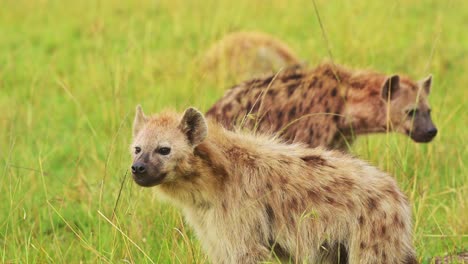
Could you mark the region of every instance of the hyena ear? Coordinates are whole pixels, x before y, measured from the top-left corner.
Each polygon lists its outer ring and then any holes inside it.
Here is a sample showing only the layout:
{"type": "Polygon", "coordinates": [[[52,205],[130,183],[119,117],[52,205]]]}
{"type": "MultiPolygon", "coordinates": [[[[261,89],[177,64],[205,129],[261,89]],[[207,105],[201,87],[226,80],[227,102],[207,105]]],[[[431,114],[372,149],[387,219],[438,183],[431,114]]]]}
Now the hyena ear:
{"type": "Polygon", "coordinates": [[[394,75],[388,78],[387,78],[382,88],[382,92],[381,97],[382,95],[383,100],[387,101],[389,99],[391,100],[395,98],[396,93],[398,90],[400,86],[400,78],[398,75],[394,75]]]}
{"type": "Polygon", "coordinates": [[[142,108],[141,105],[137,105],[136,110],[136,114],[134,119],[133,128],[133,134],[134,136],[138,134],[138,133],[143,127],[146,123],[147,122],[147,118],[144,113],[142,108]]]}
{"type": "Polygon", "coordinates": [[[432,83],[432,75],[429,75],[429,76],[419,81],[420,87],[422,87],[425,91],[428,96],[429,94],[431,89],[432,83]]]}
{"type": "Polygon", "coordinates": [[[207,130],[208,130],[205,118],[201,112],[194,108],[189,108],[185,110],[185,111],[181,121],[179,127],[186,136],[190,144],[195,147],[199,144],[206,138],[207,134],[207,130]]]}

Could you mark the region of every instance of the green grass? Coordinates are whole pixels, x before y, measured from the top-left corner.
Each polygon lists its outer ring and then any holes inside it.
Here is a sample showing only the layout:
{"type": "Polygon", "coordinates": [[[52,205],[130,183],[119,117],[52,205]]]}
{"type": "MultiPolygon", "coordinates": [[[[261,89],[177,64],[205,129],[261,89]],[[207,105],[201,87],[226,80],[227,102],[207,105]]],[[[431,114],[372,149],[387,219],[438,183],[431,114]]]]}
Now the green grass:
{"type": "MultiPolygon", "coordinates": [[[[198,69],[198,58],[216,39],[233,30],[256,30],[270,33],[286,41],[303,58],[313,65],[329,57],[328,47],[316,18],[312,0],[284,1],[181,1],[114,1],[2,0],[0,12],[0,263],[89,263],[100,262],[123,263],[207,263],[206,258],[189,228],[184,223],[179,211],[158,201],[153,190],[138,188],[126,173],[131,161],[128,148],[131,138],[131,122],[136,104],[140,102],[148,113],[168,107],[182,110],[191,104],[205,111],[232,84],[203,77],[198,69]]],[[[434,142],[426,145],[416,144],[404,136],[394,134],[363,137],[354,145],[353,152],[394,175],[411,200],[414,214],[414,240],[420,259],[426,261],[431,256],[448,254],[468,248],[468,184],[465,167],[468,161],[467,134],[468,33],[468,2],[463,0],[443,1],[331,1],[319,0],[317,5],[335,62],[358,68],[370,68],[389,73],[404,73],[418,79],[433,73],[434,83],[430,98],[434,120],[440,132],[434,142]]]]}

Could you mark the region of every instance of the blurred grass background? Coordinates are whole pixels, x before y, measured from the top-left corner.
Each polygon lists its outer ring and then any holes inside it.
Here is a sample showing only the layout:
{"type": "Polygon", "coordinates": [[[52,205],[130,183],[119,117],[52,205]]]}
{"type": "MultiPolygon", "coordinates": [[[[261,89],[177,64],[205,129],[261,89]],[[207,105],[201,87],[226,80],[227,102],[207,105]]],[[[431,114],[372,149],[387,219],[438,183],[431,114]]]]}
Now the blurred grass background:
{"type": "Polygon", "coordinates": [[[198,243],[177,210],[158,201],[152,190],[137,187],[126,173],[131,161],[128,148],[135,105],[140,102],[149,113],[168,107],[182,110],[190,104],[206,111],[233,83],[226,80],[216,80],[199,71],[199,59],[213,42],[229,32],[240,30],[263,31],[282,39],[312,66],[328,58],[330,48],[335,62],[357,68],[370,68],[387,73],[404,73],[418,79],[433,73],[434,81],[430,100],[439,135],[428,145],[416,144],[403,135],[380,135],[359,138],[352,152],[392,173],[411,199],[414,215],[414,240],[420,259],[426,262],[432,256],[453,253],[468,249],[468,234],[467,133],[468,33],[468,1],[459,0],[441,1],[373,1],[369,0],[337,1],[316,0],[328,41],[328,46],[323,37],[311,0],[229,1],[206,0],[116,1],[1,0],[0,7],[0,262],[5,263],[207,263],[198,243]]]}

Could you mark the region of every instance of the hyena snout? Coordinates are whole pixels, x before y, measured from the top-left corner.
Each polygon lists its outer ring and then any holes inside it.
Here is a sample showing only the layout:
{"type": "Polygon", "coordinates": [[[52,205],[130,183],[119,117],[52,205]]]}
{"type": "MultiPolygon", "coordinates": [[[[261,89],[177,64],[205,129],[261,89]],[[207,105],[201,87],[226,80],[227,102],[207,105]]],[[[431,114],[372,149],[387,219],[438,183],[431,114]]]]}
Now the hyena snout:
{"type": "Polygon", "coordinates": [[[437,128],[432,124],[428,126],[423,128],[419,128],[416,125],[416,129],[411,134],[411,138],[415,141],[421,143],[426,143],[430,142],[434,139],[438,132],[437,128]]]}
{"type": "Polygon", "coordinates": [[[436,136],[438,131],[436,127],[433,127],[431,128],[427,131],[427,135],[432,138],[436,136]]]}
{"type": "Polygon", "coordinates": [[[132,173],[135,175],[141,175],[145,173],[146,173],[147,169],[145,164],[141,162],[135,162],[131,167],[132,173]]]}
{"type": "Polygon", "coordinates": [[[133,179],[138,185],[145,187],[151,187],[159,184],[163,182],[167,175],[167,173],[160,170],[161,169],[157,166],[152,165],[154,164],[139,161],[135,161],[131,167],[133,179]]]}

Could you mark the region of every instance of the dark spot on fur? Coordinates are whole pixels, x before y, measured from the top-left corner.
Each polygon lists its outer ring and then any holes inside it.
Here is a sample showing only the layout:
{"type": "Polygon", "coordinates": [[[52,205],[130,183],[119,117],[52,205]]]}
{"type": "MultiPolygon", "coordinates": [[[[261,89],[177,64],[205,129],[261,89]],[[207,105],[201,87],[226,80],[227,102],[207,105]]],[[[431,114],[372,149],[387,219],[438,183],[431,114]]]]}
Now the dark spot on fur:
{"type": "Polygon", "coordinates": [[[326,106],[325,113],[330,113],[330,109],[331,108],[327,107],[326,106]]]}
{"type": "Polygon", "coordinates": [[[367,83],[363,82],[355,81],[357,82],[353,82],[350,84],[352,88],[358,89],[360,90],[364,88],[366,84],[367,83]]]}
{"type": "Polygon", "coordinates": [[[226,201],[222,201],[222,203],[221,204],[224,212],[227,212],[228,210],[227,206],[226,201]]]}
{"type": "Polygon", "coordinates": [[[311,155],[307,156],[301,157],[301,159],[309,164],[323,166],[327,164],[326,160],[321,157],[322,156],[314,155],[311,155]]]}
{"type": "Polygon", "coordinates": [[[274,76],[269,76],[269,77],[264,79],[262,83],[262,86],[268,86],[272,83],[274,76]]]}
{"type": "Polygon", "coordinates": [[[268,216],[268,220],[270,225],[272,225],[275,220],[275,215],[273,210],[270,204],[266,204],[265,208],[267,216],[268,216]]]}
{"type": "Polygon", "coordinates": [[[220,166],[221,165],[217,165],[213,167],[212,166],[212,170],[214,174],[217,178],[224,179],[226,179],[228,174],[224,167],[220,166]]]}
{"type": "Polygon", "coordinates": [[[334,114],[333,116],[333,120],[336,124],[337,122],[338,124],[340,117],[338,114],[334,114]]]}
{"type": "Polygon", "coordinates": [[[267,182],[266,187],[268,191],[272,191],[272,186],[269,182],[268,184],[267,182]]]}
{"type": "Polygon", "coordinates": [[[278,111],[277,114],[278,121],[279,119],[281,121],[283,116],[283,112],[282,111],[278,111]]]}
{"type": "Polygon", "coordinates": [[[330,204],[335,205],[337,204],[335,200],[332,196],[325,196],[325,198],[326,202],[330,204]]]}
{"type": "Polygon", "coordinates": [[[355,182],[351,179],[346,177],[342,177],[341,179],[340,177],[340,184],[344,186],[347,190],[349,190],[353,188],[354,188],[355,184],[355,182]]]}
{"type": "Polygon", "coordinates": [[[324,70],[323,74],[326,76],[330,77],[334,77],[334,73],[333,73],[332,69],[328,68],[324,70]]]}
{"type": "Polygon", "coordinates": [[[317,78],[318,77],[314,76],[311,81],[310,84],[309,88],[311,88],[315,87],[315,86],[317,82],[317,78]]]}
{"type": "Polygon", "coordinates": [[[317,86],[319,89],[322,88],[323,83],[320,79],[320,82],[319,80],[317,86]]]}
{"type": "Polygon", "coordinates": [[[183,174],[182,178],[187,181],[193,181],[195,179],[200,177],[200,174],[198,172],[192,171],[194,172],[191,172],[183,174]]]}
{"type": "Polygon", "coordinates": [[[367,205],[370,210],[372,211],[376,209],[377,207],[377,203],[378,203],[375,197],[368,197],[367,201],[367,205]]]}
{"type": "Polygon", "coordinates": [[[319,198],[319,196],[316,191],[312,190],[307,190],[307,195],[309,199],[314,200],[318,200],[319,198]]]}
{"type": "Polygon", "coordinates": [[[289,114],[290,119],[291,117],[295,117],[296,111],[296,106],[294,106],[290,109],[289,114]]]}
{"type": "Polygon", "coordinates": [[[272,89],[268,89],[267,95],[273,98],[276,96],[277,92],[276,90],[272,89]]]}
{"type": "Polygon", "coordinates": [[[331,96],[334,97],[337,95],[337,88],[335,88],[337,87],[333,88],[331,92],[331,96]]]}
{"type": "Polygon", "coordinates": [[[230,104],[225,105],[223,108],[223,114],[227,113],[228,112],[232,109],[232,104],[228,103],[230,104]]]}
{"type": "Polygon", "coordinates": [[[364,217],[361,215],[360,217],[359,215],[358,221],[361,227],[362,226],[366,223],[365,222],[364,217]]]}
{"type": "Polygon", "coordinates": [[[376,244],[374,245],[372,246],[374,247],[372,247],[375,254],[377,255],[379,250],[378,245],[376,244]]]}
{"type": "Polygon", "coordinates": [[[292,93],[293,94],[297,87],[297,84],[293,83],[293,84],[288,85],[287,89],[288,95],[288,97],[291,97],[292,93]]]}
{"type": "Polygon", "coordinates": [[[386,234],[386,227],[387,226],[383,225],[382,224],[381,231],[382,236],[385,236],[386,234]]]}
{"type": "Polygon", "coordinates": [[[402,228],[404,227],[404,224],[399,215],[396,213],[394,216],[394,223],[397,227],[402,228]]]}
{"type": "Polygon", "coordinates": [[[363,242],[360,243],[360,248],[363,249],[367,248],[366,247],[366,244],[363,242]]]}
{"type": "Polygon", "coordinates": [[[249,111],[252,109],[252,105],[251,101],[248,101],[246,106],[246,110],[249,111]]]}
{"type": "Polygon", "coordinates": [[[298,202],[296,198],[294,196],[291,200],[291,205],[290,209],[294,211],[297,211],[298,207],[298,202]]]}
{"type": "Polygon", "coordinates": [[[286,76],[285,76],[284,80],[295,80],[303,78],[304,75],[302,73],[296,72],[291,74],[290,74],[286,76]]]}
{"type": "Polygon", "coordinates": [[[280,180],[279,178],[280,182],[280,184],[283,186],[287,184],[288,182],[288,181],[287,177],[283,176],[280,176],[280,180]]]}
{"type": "Polygon", "coordinates": [[[373,90],[369,92],[369,97],[372,97],[379,96],[380,93],[377,91],[373,90]]]}
{"type": "MultiPolygon", "coordinates": [[[[269,84],[271,81],[273,77],[274,76],[271,76],[265,79],[257,78],[256,78],[246,82],[245,84],[246,86],[250,86],[250,88],[259,88],[264,87],[264,86],[269,84]]],[[[251,89],[248,89],[244,92],[246,92],[251,89]]]]}

